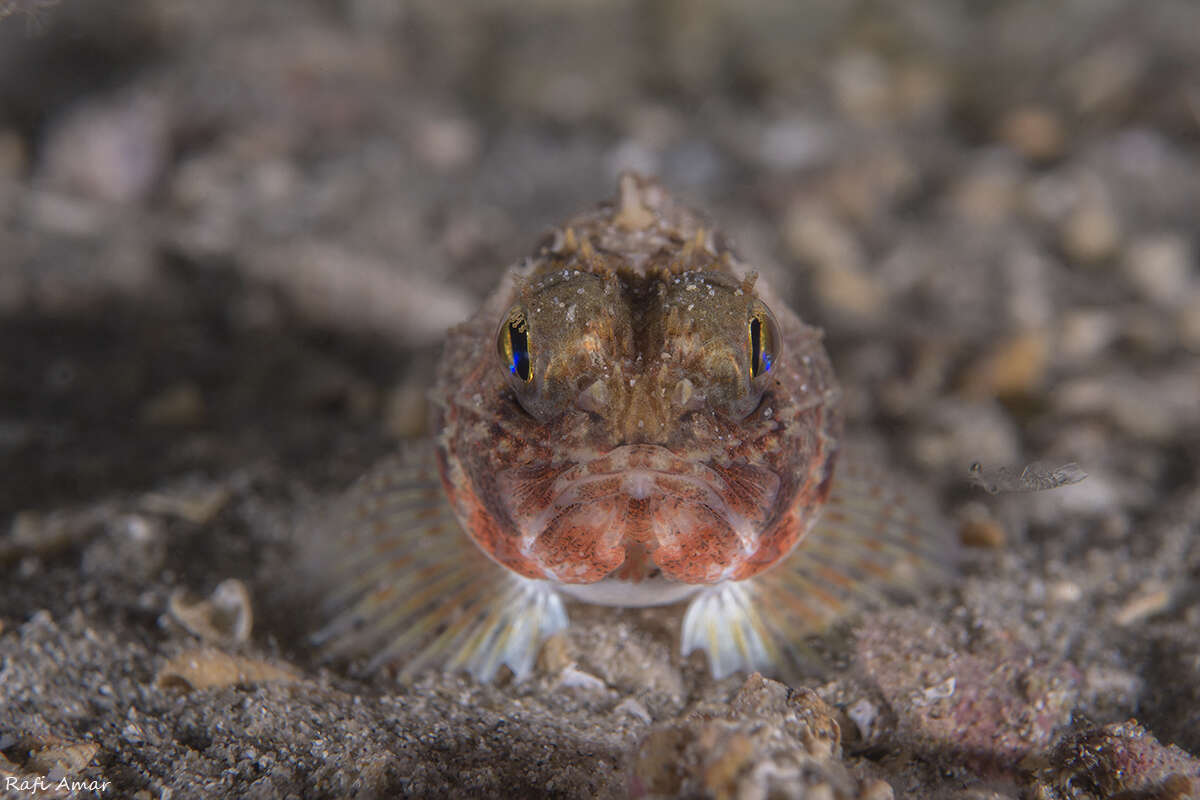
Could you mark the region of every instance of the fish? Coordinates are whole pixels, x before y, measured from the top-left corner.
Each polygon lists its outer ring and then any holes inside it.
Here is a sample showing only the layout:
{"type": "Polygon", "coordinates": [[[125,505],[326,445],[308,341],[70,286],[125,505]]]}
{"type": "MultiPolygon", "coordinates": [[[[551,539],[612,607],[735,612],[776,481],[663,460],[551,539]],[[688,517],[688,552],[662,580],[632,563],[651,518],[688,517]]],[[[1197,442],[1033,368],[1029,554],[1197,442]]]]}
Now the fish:
{"type": "Polygon", "coordinates": [[[492,681],[505,667],[519,680],[533,673],[543,641],[568,629],[572,603],[628,608],[682,604],[678,653],[704,652],[715,679],[738,673],[784,674],[807,657],[804,639],[857,611],[896,600],[946,573],[950,540],[871,457],[855,456],[843,432],[842,396],[819,329],[802,321],[735,252],[721,233],[652,178],[624,172],[615,199],[568,219],[508,271],[474,317],[448,331],[431,388],[433,440],[409,446],[370,470],[306,530],[323,599],[314,645],[329,660],[359,660],[366,671],[392,667],[403,682],[428,669],[467,671],[479,682],[492,681]]]}

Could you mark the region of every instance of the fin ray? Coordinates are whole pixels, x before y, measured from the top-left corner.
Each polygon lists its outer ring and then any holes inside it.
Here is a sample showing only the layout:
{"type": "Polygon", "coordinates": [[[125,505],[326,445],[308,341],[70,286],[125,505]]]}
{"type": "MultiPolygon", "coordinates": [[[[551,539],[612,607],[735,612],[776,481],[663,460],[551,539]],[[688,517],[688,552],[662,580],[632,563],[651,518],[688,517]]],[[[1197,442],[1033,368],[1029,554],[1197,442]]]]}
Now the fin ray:
{"type": "Polygon", "coordinates": [[[427,667],[462,669],[484,682],[492,680],[502,666],[508,666],[519,679],[530,674],[544,638],[568,626],[565,607],[552,585],[519,577],[488,559],[461,529],[443,494],[431,448],[419,448],[382,462],[361,479],[308,529],[309,574],[317,580],[322,597],[320,605],[323,626],[310,637],[326,661],[365,657],[367,672],[396,663],[405,682],[427,667]]]}
{"type": "Polygon", "coordinates": [[[843,454],[824,513],[794,551],[769,570],[749,580],[706,588],[693,600],[686,611],[680,644],[684,656],[696,649],[706,650],[714,676],[719,678],[739,670],[790,672],[813,663],[813,652],[803,640],[854,613],[883,606],[909,595],[923,584],[940,582],[953,573],[954,543],[949,530],[932,511],[919,502],[920,494],[871,464],[879,462],[858,449],[843,454]]]}

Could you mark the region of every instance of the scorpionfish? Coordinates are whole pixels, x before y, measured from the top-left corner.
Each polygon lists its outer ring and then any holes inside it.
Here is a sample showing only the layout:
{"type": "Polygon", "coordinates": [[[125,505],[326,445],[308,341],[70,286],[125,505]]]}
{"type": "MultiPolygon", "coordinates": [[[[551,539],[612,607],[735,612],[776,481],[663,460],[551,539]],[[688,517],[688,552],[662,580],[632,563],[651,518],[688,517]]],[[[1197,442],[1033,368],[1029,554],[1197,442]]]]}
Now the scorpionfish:
{"type": "Polygon", "coordinates": [[[780,672],[794,658],[805,635],[936,570],[942,546],[894,491],[862,464],[845,463],[839,390],[819,330],[804,323],[743,263],[698,213],[676,202],[655,180],[624,174],[615,201],[569,220],[549,235],[534,256],[515,265],[475,317],[449,331],[432,392],[435,434],[432,447],[413,447],[367,473],[323,518],[314,535],[322,541],[321,571],[332,578],[325,609],[330,621],[315,638],[331,656],[370,655],[369,668],[396,663],[403,678],[423,668],[462,669],[487,682],[505,665],[520,678],[531,673],[543,640],[567,627],[570,602],[630,607],[683,603],[680,652],[704,651],[716,678],[738,671],[780,672]]]}

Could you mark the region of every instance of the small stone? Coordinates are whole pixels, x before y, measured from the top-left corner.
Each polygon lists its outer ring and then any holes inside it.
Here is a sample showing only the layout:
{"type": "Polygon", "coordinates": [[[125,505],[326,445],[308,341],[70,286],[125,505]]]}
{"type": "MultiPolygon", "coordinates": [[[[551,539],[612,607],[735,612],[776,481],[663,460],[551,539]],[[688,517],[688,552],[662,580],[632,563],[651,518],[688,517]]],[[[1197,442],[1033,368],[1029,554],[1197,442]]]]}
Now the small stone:
{"type": "Polygon", "coordinates": [[[881,123],[892,115],[892,99],[891,78],[887,65],[875,53],[864,50],[854,50],[837,57],[829,68],[835,98],[842,113],[854,121],[870,125],[881,123]]]}
{"type": "Polygon", "coordinates": [[[875,780],[862,787],[858,796],[857,800],[893,800],[894,796],[894,791],[891,785],[881,780],[875,780]]]}
{"type": "Polygon", "coordinates": [[[606,683],[599,677],[580,670],[573,666],[569,666],[560,672],[558,686],[566,688],[575,688],[590,691],[602,691],[608,688],[606,683]]]}
{"type": "Polygon", "coordinates": [[[143,511],[186,520],[191,523],[199,525],[207,523],[214,519],[227,504],[232,494],[228,486],[186,485],[149,493],[141,498],[139,505],[143,511]]]}
{"type": "Polygon", "coordinates": [[[860,737],[864,741],[871,741],[875,728],[875,723],[879,716],[879,709],[876,704],[862,697],[846,709],[846,714],[856,727],[860,737]]]}
{"type": "Polygon", "coordinates": [[[1079,363],[1089,361],[1100,355],[1120,335],[1120,327],[1114,314],[1106,310],[1098,309],[1078,309],[1066,312],[1062,315],[1055,340],[1057,357],[1067,361],[1079,363]]]}
{"type": "Polygon", "coordinates": [[[1030,161],[1038,162],[1051,160],[1061,155],[1066,137],[1061,118],[1053,110],[1043,107],[1029,106],[1016,109],[1005,116],[1001,124],[1000,138],[1030,161]]]}
{"type": "Polygon", "coordinates": [[[1047,598],[1061,605],[1070,605],[1078,602],[1083,597],[1083,591],[1079,584],[1073,581],[1065,580],[1051,582],[1047,587],[1047,598]]]}
{"type": "Polygon", "coordinates": [[[292,683],[300,680],[299,672],[289,665],[278,666],[259,659],[238,656],[208,648],[197,648],[183,653],[173,658],[160,669],[155,679],[155,685],[161,689],[177,689],[185,692],[236,685],[254,685],[272,682],[292,683]]]}
{"type": "Polygon", "coordinates": [[[963,545],[970,547],[997,550],[1003,549],[1007,543],[1007,535],[1003,526],[997,521],[989,516],[973,515],[960,523],[959,530],[959,538],[963,545]]]}
{"type": "Polygon", "coordinates": [[[926,119],[938,116],[945,109],[950,91],[950,78],[947,70],[937,65],[917,62],[901,65],[894,81],[893,102],[896,107],[897,115],[906,119],[926,119]]]}
{"type": "Polygon", "coordinates": [[[43,153],[40,177],[51,185],[73,194],[102,202],[125,204],[141,201],[148,196],[165,164],[168,150],[168,121],[166,105],[161,98],[145,94],[133,94],[84,103],[73,109],[50,130],[43,153]]]}
{"type": "Polygon", "coordinates": [[[1194,255],[1186,239],[1176,234],[1165,233],[1142,236],[1132,241],[1127,248],[1123,265],[1126,277],[1139,293],[1155,304],[1166,307],[1176,307],[1188,299],[1195,263],[1194,255]]]}
{"type": "Polygon", "coordinates": [[[0,553],[13,557],[26,554],[44,555],[54,553],[85,540],[102,531],[106,516],[112,511],[102,506],[80,511],[58,511],[47,513],[26,510],[15,513],[7,537],[0,539],[0,553]]]}
{"type": "Polygon", "coordinates": [[[1125,627],[1137,624],[1169,607],[1172,599],[1171,593],[1167,587],[1153,583],[1144,587],[1138,592],[1126,600],[1114,613],[1113,619],[1116,624],[1125,627]]]}
{"type": "Polygon", "coordinates": [[[1060,231],[1060,241],[1064,251],[1073,262],[1083,265],[1091,265],[1108,259],[1114,255],[1120,243],[1120,222],[1110,204],[1100,200],[1090,200],[1084,202],[1070,213],[1063,222],[1060,231]]]}
{"type": "Polygon", "coordinates": [[[979,165],[969,170],[950,190],[950,201],[954,212],[966,220],[977,225],[996,225],[1011,217],[1016,207],[1019,195],[1020,176],[1011,157],[1006,160],[999,159],[985,160],[979,165]]]}
{"type": "Polygon", "coordinates": [[[168,612],[173,619],[194,635],[206,641],[241,643],[249,640],[253,624],[253,613],[249,591],[239,579],[226,579],[217,585],[208,598],[198,601],[182,589],[173,593],[168,603],[168,612]]]}
{"type": "Polygon", "coordinates": [[[200,388],[190,381],[183,381],[170,386],[151,398],[142,406],[140,417],[145,424],[157,427],[185,427],[200,424],[205,414],[205,403],[200,388]]]}
{"type": "Polygon", "coordinates": [[[481,135],[477,127],[469,120],[459,117],[424,117],[418,126],[415,137],[415,148],[419,156],[427,163],[438,170],[447,172],[461,169],[471,164],[477,157],[480,151],[481,135]]]}
{"type": "Polygon", "coordinates": [[[633,698],[626,698],[619,703],[613,709],[614,713],[622,713],[633,717],[647,724],[651,723],[653,720],[649,712],[642,703],[633,698]]]}
{"type": "Polygon", "coordinates": [[[850,231],[837,219],[819,204],[801,201],[791,204],[784,215],[781,232],[785,244],[794,257],[822,270],[860,270],[865,260],[860,246],[850,231]]]}
{"type": "Polygon", "coordinates": [[[816,287],[823,303],[829,307],[851,315],[866,318],[877,318],[883,313],[886,296],[885,290],[873,277],[862,271],[849,269],[823,271],[817,276],[816,287]]]}
{"type": "Polygon", "coordinates": [[[49,744],[33,750],[25,766],[27,770],[44,776],[52,773],[59,774],[75,775],[88,766],[100,751],[100,746],[93,742],[82,742],[78,743],[61,743],[49,744]]]}
{"type": "Polygon", "coordinates": [[[1001,342],[967,371],[963,384],[966,395],[978,398],[1007,397],[1030,395],[1042,384],[1049,363],[1050,341],[1046,332],[1040,328],[1017,334],[1001,342]]]}

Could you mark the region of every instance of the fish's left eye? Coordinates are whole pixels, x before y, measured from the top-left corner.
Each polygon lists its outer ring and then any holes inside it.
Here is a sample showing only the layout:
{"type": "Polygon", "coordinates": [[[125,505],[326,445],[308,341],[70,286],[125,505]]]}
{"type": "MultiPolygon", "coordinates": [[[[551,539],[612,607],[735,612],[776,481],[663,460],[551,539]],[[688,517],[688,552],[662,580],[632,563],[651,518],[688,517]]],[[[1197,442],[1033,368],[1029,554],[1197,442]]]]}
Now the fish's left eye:
{"type": "Polygon", "coordinates": [[[751,378],[756,379],[767,374],[778,361],[780,340],[777,325],[769,310],[759,301],[751,310],[747,324],[747,332],[749,348],[751,378]]]}
{"type": "Polygon", "coordinates": [[[502,325],[497,338],[497,349],[504,365],[508,369],[512,376],[521,382],[527,384],[533,380],[533,365],[531,359],[529,345],[529,331],[527,321],[523,311],[516,310],[510,314],[506,322],[502,325]]]}

